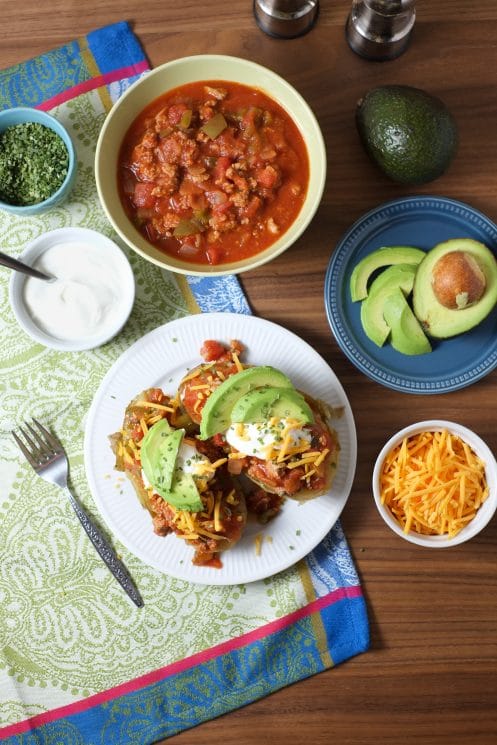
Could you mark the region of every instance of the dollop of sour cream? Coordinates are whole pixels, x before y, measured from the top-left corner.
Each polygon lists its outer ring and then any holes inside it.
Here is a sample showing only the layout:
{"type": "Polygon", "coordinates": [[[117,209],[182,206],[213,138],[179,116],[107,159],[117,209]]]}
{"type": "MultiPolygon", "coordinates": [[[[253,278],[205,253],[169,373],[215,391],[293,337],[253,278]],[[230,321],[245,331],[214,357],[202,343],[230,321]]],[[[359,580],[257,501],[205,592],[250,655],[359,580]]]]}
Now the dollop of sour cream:
{"type": "Polygon", "coordinates": [[[119,274],[116,258],[111,252],[103,251],[98,247],[86,242],[75,241],[64,243],[57,243],[49,247],[37,260],[34,267],[57,278],[51,282],[29,278],[24,283],[24,303],[33,320],[40,329],[51,336],[61,340],[90,339],[101,335],[116,324],[120,310],[119,285],[119,274]]]}
{"type": "Polygon", "coordinates": [[[183,441],[180,446],[176,461],[176,467],[180,469],[185,473],[191,474],[193,478],[200,478],[208,480],[212,479],[215,473],[214,469],[210,470],[205,467],[210,466],[211,462],[206,456],[198,452],[195,447],[183,441]]]}
{"type": "Polygon", "coordinates": [[[268,454],[281,449],[284,440],[289,436],[289,448],[299,448],[311,442],[311,433],[305,429],[297,426],[293,426],[289,419],[281,419],[276,421],[257,423],[232,423],[225,433],[225,438],[230,445],[243,454],[264,460],[268,460],[268,454]]]}

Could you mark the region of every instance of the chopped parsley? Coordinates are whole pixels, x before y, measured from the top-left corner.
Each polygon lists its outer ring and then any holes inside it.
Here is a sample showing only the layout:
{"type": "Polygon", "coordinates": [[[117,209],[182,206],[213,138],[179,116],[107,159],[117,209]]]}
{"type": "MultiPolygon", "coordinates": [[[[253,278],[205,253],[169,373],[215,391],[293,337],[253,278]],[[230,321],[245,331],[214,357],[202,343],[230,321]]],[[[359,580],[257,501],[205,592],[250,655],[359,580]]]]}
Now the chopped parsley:
{"type": "Polygon", "coordinates": [[[59,189],[68,174],[69,155],[65,144],[60,136],[47,126],[33,122],[26,122],[8,127],[0,134],[0,197],[4,202],[19,206],[37,204],[47,199],[59,189]]]}

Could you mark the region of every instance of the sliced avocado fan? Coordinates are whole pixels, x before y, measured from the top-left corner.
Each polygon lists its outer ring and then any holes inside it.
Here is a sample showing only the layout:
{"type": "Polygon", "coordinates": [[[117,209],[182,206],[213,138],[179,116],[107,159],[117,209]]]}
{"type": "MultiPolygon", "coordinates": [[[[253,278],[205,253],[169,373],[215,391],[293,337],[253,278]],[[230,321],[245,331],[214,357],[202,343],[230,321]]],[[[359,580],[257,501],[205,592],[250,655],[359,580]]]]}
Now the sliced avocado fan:
{"type": "Polygon", "coordinates": [[[180,447],[185,433],[184,429],[172,429],[166,419],[162,419],[150,428],[143,439],[140,452],[143,472],[156,493],[162,497],[170,504],[176,508],[193,512],[197,512],[203,510],[203,504],[198,490],[192,475],[183,471],[177,467],[177,460],[180,447]]]}
{"type": "Polygon", "coordinates": [[[422,261],[425,256],[425,252],[419,248],[408,246],[390,246],[379,248],[366,256],[356,264],[352,272],[350,280],[350,292],[352,301],[356,302],[367,297],[368,293],[368,282],[373,272],[380,268],[391,265],[402,264],[410,264],[417,265],[422,261]]]}
{"type": "Polygon", "coordinates": [[[399,287],[406,296],[410,293],[413,287],[416,273],[416,266],[411,264],[397,264],[385,269],[372,283],[368,295],[361,305],[361,321],[364,331],[370,340],[380,347],[385,343],[390,334],[390,327],[384,316],[384,304],[387,297],[399,287]]]}
{"type": "Polygon", "coordinates": [[[294,388],[289,378],[277,369],[270,366],[247,367],[239,372],[226,378],[209,396],[202,410],[202,418],[200,428],[200,439],[204,440],[227,430],[231,423],[231,410],[240,397],[255,388],[261,388],[267,386],[282,388],[294,388]]]}

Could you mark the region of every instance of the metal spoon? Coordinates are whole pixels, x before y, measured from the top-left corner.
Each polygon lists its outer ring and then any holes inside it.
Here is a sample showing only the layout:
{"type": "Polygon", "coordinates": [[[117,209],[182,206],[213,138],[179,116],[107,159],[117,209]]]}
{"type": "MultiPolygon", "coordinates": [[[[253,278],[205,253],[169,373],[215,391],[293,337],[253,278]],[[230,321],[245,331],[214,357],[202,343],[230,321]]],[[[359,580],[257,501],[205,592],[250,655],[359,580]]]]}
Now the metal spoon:
{"type": "Polygon", "coordinates": [[[0,264],[14,270],[19,271],[35,278],[43,280],[54,281],[56,278],[50,275],[43,273],[38,270],[23,263],[1,252],[0,253],[0,264]]]}

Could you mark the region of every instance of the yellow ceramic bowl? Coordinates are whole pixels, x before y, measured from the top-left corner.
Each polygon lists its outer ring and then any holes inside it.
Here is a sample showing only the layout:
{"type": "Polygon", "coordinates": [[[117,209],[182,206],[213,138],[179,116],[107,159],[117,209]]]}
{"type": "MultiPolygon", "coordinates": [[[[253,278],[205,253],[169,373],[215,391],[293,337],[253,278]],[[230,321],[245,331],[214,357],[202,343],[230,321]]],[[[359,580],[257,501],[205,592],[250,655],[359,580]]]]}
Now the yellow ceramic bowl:
{"type": "Polygon", "coordinates": [[[130,87],[114,106],[105,121],[97,143],[95,165],[96,182],[100,201],[113,227],[124,241],[144,258],[164,268],[185,274],[198,275],[220,275],[244,272],[270,261],[291,246],[307,227],[320,203],[326,179],[326,152],[321,131],[313,112],[299,93],[288,83],[272,71],[253,62],[239,58],[219,55],[198,55],[178,59],[164,64],[148,73],[130,87]],[[117,189],[117,162],[120,147],[126,132],[133,121],[144,108],[159,96],[180,85],[201,80],[223,80],[237,82],[258,88],[277,101],[289,114],[297,124],[307,146],[310,168],[310,176],[307,196],[300,212],[293,224],[269,247],[255,256],[231,263],[214,266],[187,262],[159,251],[142,236],[125,213],[117,189]]]}

